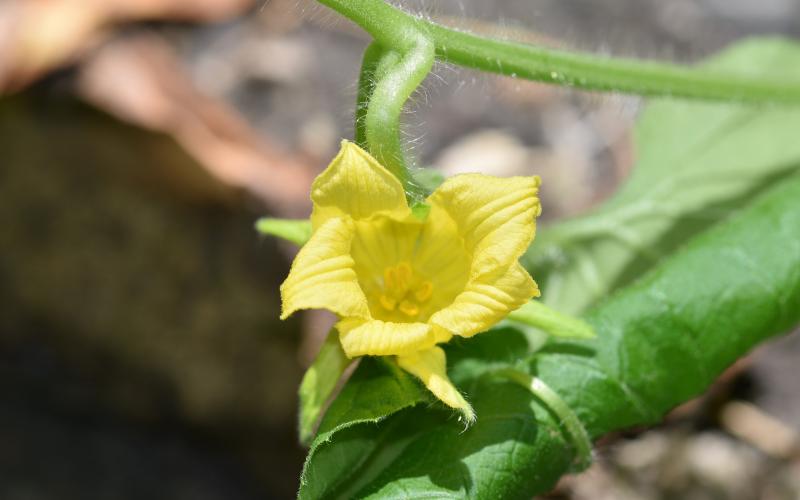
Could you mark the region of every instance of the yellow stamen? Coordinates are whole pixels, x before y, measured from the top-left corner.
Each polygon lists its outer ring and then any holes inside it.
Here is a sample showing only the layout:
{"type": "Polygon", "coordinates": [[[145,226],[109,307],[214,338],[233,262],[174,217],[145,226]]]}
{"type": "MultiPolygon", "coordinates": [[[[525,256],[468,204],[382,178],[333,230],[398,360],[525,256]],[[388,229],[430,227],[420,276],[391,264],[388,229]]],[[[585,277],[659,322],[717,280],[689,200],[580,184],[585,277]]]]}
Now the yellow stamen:
{"type": "Polygon", "coordinates": [[[384,269],[384,285],[387,290],[391,290],[395,288],[397,283],[397,277],[396,268],[391,266],[384,269]]]}
{"type": "Polygon", "coordinates": [[[382,294],[379,299],[380,303],[385,309],[389,311],[393,311],[397,304],[397,300],[384,294],[382,294]]]}
{"type": "Polygon", "coordinates": [[[433,285],[430,281],[422,280],[415,273],[410,263],[406,261],[402,261],[395,265],[386,267],[383,273],[384,277],[383,288],[378,298],[383,309],[390,312],[397,310],[409,317],[415,318],[420,314],[421,308],[420,304],[429,300],[433,292],[433,285]]]}
{"type": "Polygon", "coordinates": [[[398,264],[395,268],[395,272],[397,277],[397,287],[404,293],[406,292],[411,284],[413,277],[413,270],[408,262],[403,261],[398,264]]]}
{"type": "Polygon", "coordinates": [[[415,298],[420,302],[424,302],[428,300],[432,296],[433,288],[433,284],[429,281],[424,281],[417,289],[414,293],[415,298]]]}
{"type": "Polygon", "coordinates": [[[399,310],[404,314],[411,317],[419,315],[419,307],[413,303],[407,300],[403,300],[399,306],[399,310]]]}

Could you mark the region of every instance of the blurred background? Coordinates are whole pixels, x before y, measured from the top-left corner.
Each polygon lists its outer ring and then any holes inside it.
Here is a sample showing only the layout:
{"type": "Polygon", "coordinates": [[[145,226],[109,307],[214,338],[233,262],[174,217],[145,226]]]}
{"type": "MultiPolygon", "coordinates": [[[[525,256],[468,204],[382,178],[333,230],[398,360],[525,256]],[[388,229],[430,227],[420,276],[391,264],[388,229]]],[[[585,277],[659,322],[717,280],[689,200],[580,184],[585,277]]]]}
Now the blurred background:
{"type": "MultiPolygon", "coordinates": [[[[259,216],[304,217],[309,213],[309,183],[334,155],[340,139],[353,137],[352,119],[361,53],[369,40],[358,28],[312,2],[292,0],[3,0],[0,4],[0,500],[123,499],[217,500],[293,498],[305,452],[296,441],[296,388],[332,318],[313,314],[279,323],[279,287],[294,253],[290,246],[257,236],[252,225],[259,216]]],[[[635,162],[630,130],[642,104],[637,98],[582,93],[440,65],[415,96],[404,126],[408,145],[419,166],[433,166],[449,174],[478,170],[496,175],[541,174],[545,221],[584,212],[612,193],[635,162]]],[[[796,333],[763,347],[731,368],[706,396],[674,411],[660,428],[611,435],[598,446],[596,465],[582,476],[565,478],[550,497],[582,499],[800,499],[800,389],[798,383],[800,336],[796,333]]],[[[774,33],[800,39],[800,0],[454,0],[401,2],[406,8],[451,26],[511,39],[606,54],[694,62],[745,36],[774,33]]]]}

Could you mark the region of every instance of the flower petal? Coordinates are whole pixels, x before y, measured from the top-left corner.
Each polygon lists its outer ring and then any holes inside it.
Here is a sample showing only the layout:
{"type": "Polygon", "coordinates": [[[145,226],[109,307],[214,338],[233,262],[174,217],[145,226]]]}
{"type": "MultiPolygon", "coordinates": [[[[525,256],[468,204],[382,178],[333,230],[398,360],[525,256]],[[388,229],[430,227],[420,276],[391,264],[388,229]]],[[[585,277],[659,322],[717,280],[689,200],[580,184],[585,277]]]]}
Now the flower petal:
{"type": "Polygon", "coordinates": [[[362,320],[355,318],[345,318],[336,325],[343,348],[349,358],[366,355],[400,355],[432,347],[436,341],[436,335],[433,328],[429,325],[424,323],[403,323],[387,322],[379,320],[362,320]]]}
{"type": "Polygon", "coordinates": [[[535,232],[535,219],[542,210],[537,196],[540,180],[538,176],[524,177],[498,178],[479,174],[465,174],[448,178],[429,198],[429,204],[443,208],[455,222],[464,241],[467,251],[474,255],[469,277],[474,278],[505,270],[522,255],[533,239],[535,232]]]}
{"type": "Polygon", "coordinates": [[[475,413],[471,406],[454,386],[447,376],[446,369],[446,360],[444,351],[438,347],[433,348],[397,357],[399,366],[420,379],[431,392],[440,400],[450,407],[461,411],[468,423],[475,422],[475,413]]]}
{"type": "Polygon", "coordinates": [[[350,248],[354,233],[354,221],[344,218],[334,218],[329,220],[318,229],[301,249],[293,262],[289,275],[281,286],[282,309],[281,320],[301,309],[318,308],[327,309],[341,316],[353,316],[369,318],[369,311],[367,301],[358,283],[350,248]]]}
{"type": "Polygon", "coordinates": [[[451,305],[437,312],[430,318],[429,323],[440,327],[460,336],[469,337],[486,330],[501,320],[510,312],[525,304],[532,298],[539,295],[538,287],[528,273],[519,263],[515,262],[505,273],[496,278],[481,278],[468,282],[465,291],[458,295],[451,305]]]}
{"type": "Polygon", "coordinates": [[[406,201],[404,190],[400,182],[387,170],[365,151],[353,143],[346,141],[342,141],[340,152],[326,169],[317,177],[312,185],[311,197],[314,206],[311,218],[313,227],[318,228],[329,218],[347,215],[357,221],[379,213],[395,218],[409,217],[411,213],[406,201]]]}

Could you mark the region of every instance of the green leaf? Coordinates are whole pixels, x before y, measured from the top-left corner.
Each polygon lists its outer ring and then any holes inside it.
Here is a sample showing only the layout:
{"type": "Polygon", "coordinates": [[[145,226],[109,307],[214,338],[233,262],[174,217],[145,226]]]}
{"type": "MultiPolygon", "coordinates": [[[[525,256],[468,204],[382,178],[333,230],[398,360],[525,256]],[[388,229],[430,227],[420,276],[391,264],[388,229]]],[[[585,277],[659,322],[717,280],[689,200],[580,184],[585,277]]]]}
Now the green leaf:
{"type": "MultiPolygon", "coordinates": [[[[370,429],[379,429],[374,425],[389,415],[424,402],[430,402],[427,391],[389,359],[366,357],[361,359],[358,368],[325,414],[319,427],[318,433],[311,446],[301,479],[300,498],[321,498],[329,496],[332,492],[345,487],[351,480],[351,474],[368,465],[367,457],[382,448],[382,443],[369,433],[370,429]],[[359,424],[370,424],[354,432],[349,429],[359,424]],[[336,446],[331,446],[328,442],[335,433],[337,437],[336,446]]],[[[381,426],[381,433],[386,432],[386,426],[381,426]]]]}
{"type": "MultiPolygon", "coordinates": [[[[466,431],[450,410],[430,400],[422,387],[388,360],[365,359],[326,414],[304,467],[300,498],[527,498],[550,489],[578,458],[576,442],[549,405],[518,384],[501,382],[491,375],[510,367],[541,379],[573,413],[592,439],[617,429],[657,422],[667,410],[702,392],[722,370],[760,342],[800,322],[800,176],[790,176],[800,162],[796,133],[800,110],[661,102],[654,105],[663,117],[666,143],[639,138],[642,174],[635,174],[626,189],[598,214],[553,230],[543,239],[549,247],[534,260],[543,270],[548,262],[545,295],[556,292],[558,278],[565,285],[557,302],[578,310],[613,288],[622,288],[590,311],[585,318],[597,333],[595,340],[554,339],[531,356],[526,335],[515,329],[499,329],[447,346],[449,376],[474,406],[479,420],[466,431]],[[725,204],[743,207],[722,223],[718,221],[731,211],[725,204]],[[588,293],[583,288],[594,284],[597,288],[588,293]],[[597,280],[586,279],[595,271],[597,280]]],[[[800,60],[797,48],[775,41],[763,43],[751,42],[723,57],[720,63],[775,65],[794,72],[800,60]]],[[[639,129],[655,133],[657,122],[639,129]]]]}
{"type": "Polygon", "coordinates": [[[299,433],[301,443],[308,445],[313,438],[314,427],[322,413],[323,407],[335,389],[340,378],[351,362],[345,354],[341,346],[338,333],[335,329],[331,329],[316,358],[304,375],[299,390],[299,433]]]}
{"type": "Polygon", "coordinates": [[[629,286],[592,311],[587,318],[599,335],[596,339],[555,342],[524,361],[527,344],[523,334],[508,329],[481,334],[468,341],[448,346],[449,372],[454,382],[466,393],[479,416],[476,425],[465,431],[451,414],[437,405],[407,408],[417,397],[399,396],[396,405],[382,398],[399,385],[385,370],[376,372],[375,361],[360,367],[346,389],[361,396],[366,405],[355,404],[353,396],[337,399],[331,407],[336,425],[317,437],[304,469],[300,498],[527,498],[550,489],[576,458],[575,443],[544,403],[516,384],[498,382],[487,375],[501,366],[522,365],[546,383],[573,411],[593,438],[615,429],[656,422],[669,409],[703,391],[721,371],[759,342],[800,322],[800,177],[794,177],[777,187],[737,216],[697,238],[634,285],[629,286]],[[381,396],[380,408],[367,402],[381,396]],[[366,410],[371,416],[367,425],[362,415],[366,410]]]}
{"type": "Polygon", "coordinates": [[[355,488],[324,498],[512,498],[509,493],[534,490],[543,477],[553,477],[569,466],[570,448],[560,439],[542,439],[547,435],[561,436],[561,430],[553,417],[539,405],[533,404],[534,398],[530,391],[514,383],[479,379],[472,386],[476,410],[485,415],[467,431],[455,421],[447,419],[446,415],[423,408],[413,408],[390,418],[381,428],[390,428],[391,435],[381,433],[378,437],[398,447],[370,456],[370,462],[383,464],[383,468],[354,472],[360,480],[355,488]],[[537,469],[533,470],[527,464],[537,463],[537,469]]]}
{"type": "Polygon", "coordinates": [[[299,246],[303,245],[310,239],[312,230],[310,221],[306,219],[292,220],[294,219],[282,219],[265,217],[258,220],[255,226],[257,231],[262,234],[280,237],[293,243],[299,246]]]}
{"type": "MultiPolygon", "coordinates": [[[[570,313],[581,312],[614,289],[630,282],[689,239],[717,222],[786,176],[798,171],[800,164],[800,142],[796,139],[800,126],[800,113],[796,107],[761,107],[673,100],[660,100],[649,103],[636,127],[635,142],[638,159],[636,167],[624,187],[595,213],[542,229],[523,261],[542,287],[544,302],[558,310],[570,313]]],[[[800,78],[800,46],[785,40],[773,39],[754,39],[738,45],[715,58],[705,67],[750,75],[765,73],[786,78],[800,78]]]]}
{"type": "Polygon", "coordinates": [[[508,320],[512,323],[520,323],[537,328],[554,337],[588,339],[596,336],[591,326],[586,322],[575,317],[563,314],[545,305],[537,300],[532,300],[508,315],[508,320]]]}
{"type": "Polygon", "coordinates": [[[555,388],[573,408],[580,408],[582,420],[592,435],[597,436],[613,429],[657,421],[665,411],[703,391],[719,373],[758,343],[775,334],[786,332],[800,321],[800,176],[789,179],[732,219],[690,242],[686,248],[647,275],[645,279],[625,289],[591,312],[588,318],[598,332],[597,340],[549,347],[550,351],[537,360],[538,374],[555,388]]]}
{"type": "MultiPolygon", "coordinates": [[[[527,342],[523,334],[511,328],[500,328],[465,342],[457,342],[447,346],[449,373],[454,382],[463,387],[470,386],[468,392],[482,418],[466,431],[452,410],[430,400],[422,387],[400,371],[400,383],[412,382],[418,389],[398,398],[396,405],[386,405],[386,397],[398,389],[398,381],[389,376],[389,363],[380,364],[373,358],[365,358],[345,389],[351,393],[335,400],[325,418],[331,421],[316,439],[306,464],[300,491],[300,498],[375,498],[419,496],[462,497],[469,491],[477,498],[491,497],[499,479],[513,488],[531,489],[541,472],[526,476],[511,475],[510,462],[527,463],[543,452],[533,447],[540,433],[560,434],[558,423],[548,410],[532,404],[534,394],[515,383],[498,382],[483,376],[492,373],[499,367],[517,363],[527,352],[527,342]],[[473,484],[464,483],[465,477],[475,477],[479,480],[473,484]],[[375,426],[375,414],[388,416],[375,426]],[[372,418],[364,419],[364,412],[368,412],[372,418]]],[[[541,469],[556,471],[569,466],[571,445],[555,440],[547,445],[554,458],[541,469]]]]}

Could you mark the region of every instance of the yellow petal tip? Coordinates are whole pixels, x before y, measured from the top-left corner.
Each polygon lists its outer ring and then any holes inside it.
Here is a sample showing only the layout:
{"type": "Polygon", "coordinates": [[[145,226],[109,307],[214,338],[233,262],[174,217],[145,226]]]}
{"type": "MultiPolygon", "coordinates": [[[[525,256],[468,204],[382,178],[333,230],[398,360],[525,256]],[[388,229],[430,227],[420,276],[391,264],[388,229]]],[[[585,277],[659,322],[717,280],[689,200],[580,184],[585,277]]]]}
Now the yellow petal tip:
{"type": "Polygon", "coordinates": [[[475,413],[472,407],[469,403],[466,403],[466,407],[460,409],[461,413],[461,417],[467,427],[468,427],[475,423],[477,418],[475,413]]]}
{"type": "Polygon", "coordinates": [[[311,198],[314,206],[311,219],[313,228],[319,228],[327,219],[346,215],[355,220],[366,219],[378,213],[393,217],[403,217],[410,214],[402,184],[367,152],[354,143],[344,140],[338,153],[327,168],[312,183],[311,198]]]}
{"type": "Polygon", "coordinates": [[[400,367],[421,380],[429,391],[438,399],[446,405],[460,412],[462,417],[467,425],[471,425],[477,418],[472,407],[447,377],[445,353],[440,347],[434,347],[428,349],[397,357],[397,361],[400,367]]]}

